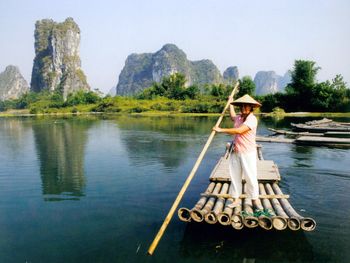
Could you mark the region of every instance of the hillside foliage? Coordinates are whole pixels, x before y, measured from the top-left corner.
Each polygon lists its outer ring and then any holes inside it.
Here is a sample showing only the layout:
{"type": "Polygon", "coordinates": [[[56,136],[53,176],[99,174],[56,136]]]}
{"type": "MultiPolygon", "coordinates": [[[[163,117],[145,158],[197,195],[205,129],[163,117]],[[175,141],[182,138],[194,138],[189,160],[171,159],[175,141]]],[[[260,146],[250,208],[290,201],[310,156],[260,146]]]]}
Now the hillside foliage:
{"type": "MultiPolygon", "coordinates": [[[[232,90],[234,83],[228,84],[208,84],[200,88],[194,85],[187,87],[187,80],[183,74],[176,73],[162,79],[161,83],[154,83],[148,88],[133,97],[111,96],[102,97],[96,92],[82,90],[69,94],[65,100],[61,93],[47,91],[26,93],[19,98],[0,102],[0,111],[5,111],[11,109],[28,109],[30,113],[79,112],[113,112],[130,113],[153,112],[196,113],[220,113],[226,103],[228,97],[232,90]]],[[[340,74],[330,81],[317,82],[316,78],[319,68],[314,61],[296,60],[292,72],[292,81],[288,85],[283,93],[268,94],[264,96],[255,96],[255,83],[248,75],[239,80],[239,92],[236,97],[249,94],[257,98],[262,103],[261,112],[295,112],[299,111],[316,112],[350,112],[350,91],[340,74]]]]}

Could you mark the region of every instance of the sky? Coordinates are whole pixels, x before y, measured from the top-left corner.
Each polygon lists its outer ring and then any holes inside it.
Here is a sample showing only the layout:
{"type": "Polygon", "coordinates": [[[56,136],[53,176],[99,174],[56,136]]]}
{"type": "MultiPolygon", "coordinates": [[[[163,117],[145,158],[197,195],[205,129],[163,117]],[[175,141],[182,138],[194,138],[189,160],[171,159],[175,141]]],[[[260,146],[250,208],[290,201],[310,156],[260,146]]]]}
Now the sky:
{"type": "Polygon", "coordinates": [[[274,71],[280,75],[293,68],[295,59],[312,60],[321,68],[317,76],[318,81],[332,80],[337,74],[341,74],[350,87],[350,1],[346,0],[221,0],[178,0],[174,1],[162,0],[101,0],[97,1],[83,0],[62,0],[58,1],[38,0],[0,0],[0,73],[9,65],[17,66],[29,84],[35,54],[34,47],[34,37],[35,21],[48,18],[60,23],[71,16],[81,29],[80,55],[83,70],[92,89],[98,89],[106,93],[117,84],[119,75],[124,66],[127,56],[133,53],[154,53],[167,43],[175,44],[187,54],[187,58],[192,61],[204,59],[209,59],[222,71],[231,66],[238,66],[240,77],[249,75],[253,78],[258,71],[274,71]]]}

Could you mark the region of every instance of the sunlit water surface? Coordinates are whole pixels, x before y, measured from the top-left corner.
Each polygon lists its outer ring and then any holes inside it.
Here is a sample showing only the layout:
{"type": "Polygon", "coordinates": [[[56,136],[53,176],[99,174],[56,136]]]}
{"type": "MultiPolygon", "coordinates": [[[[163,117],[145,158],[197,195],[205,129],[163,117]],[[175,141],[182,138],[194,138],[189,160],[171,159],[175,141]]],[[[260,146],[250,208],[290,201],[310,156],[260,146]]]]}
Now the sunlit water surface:
{"type": "MultiPolygon", "coordinates": [[[[1,118],[0,124],[0,262],[350,262],[350,150],[322,147],[298,146],[290,144],[262,143],[264,159],[277,162],[282,178],[280,185],[283,192],[291,195],[290,202],[302,215],[312,217],[318,222],[315,232],[263,231],[258,229],[238,231],[225,227],[182,223],[175,215],[152,257],[146,255],[147,250],[193,166],[216,121],[216,117],[88,117],[63,118],[1,118]]],[[[216,162],[224,150],[224,144],[231,138],[224,135],[217,135],[212,143],[195,177],[181,202],[181,206],[193,207],[208,184],[208,177],[216,162]]],[[[258,134],[269,135],[268,127],[279,128],[289,128],[290,122],[303,122],[309,120],[305,118],[287,118],[280,120],[260,118],[258,134]]]]}

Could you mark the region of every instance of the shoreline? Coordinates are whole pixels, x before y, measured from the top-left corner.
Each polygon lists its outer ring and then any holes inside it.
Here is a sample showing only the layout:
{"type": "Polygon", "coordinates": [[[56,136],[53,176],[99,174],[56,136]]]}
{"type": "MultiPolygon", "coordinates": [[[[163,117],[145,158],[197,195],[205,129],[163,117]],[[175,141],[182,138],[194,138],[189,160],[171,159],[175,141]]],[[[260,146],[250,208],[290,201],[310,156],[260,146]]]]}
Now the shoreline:
{"type": "MultiPolygon", "coordinates": [[[[0,113],[0,118],[13,117],[21,117],[56,116],[71,116],[94,115],[114,115],[118,116],[122,115],[139,116],[219,116],[221,113],[189,113],[167,112],[162,112],[154,111],[150,112],[132,113],[108,112],[65,112],[45,113],[41,113],[33,114],[26,110],[14,110],[0,113]]],[[[289,113],[278,114],[270,113],[254,113],[256,115],[264,117],[275,117],[279,118],[284,117],[350,117],[350,112],[345,113],[333,112],[291,112],[289,113]]]]}

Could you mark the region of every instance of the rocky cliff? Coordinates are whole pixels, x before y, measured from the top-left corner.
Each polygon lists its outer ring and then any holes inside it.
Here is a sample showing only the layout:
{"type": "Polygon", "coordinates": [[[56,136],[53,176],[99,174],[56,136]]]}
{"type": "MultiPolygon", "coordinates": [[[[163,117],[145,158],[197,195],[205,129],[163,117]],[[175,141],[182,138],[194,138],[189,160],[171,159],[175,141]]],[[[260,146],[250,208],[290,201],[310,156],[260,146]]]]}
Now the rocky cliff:
{"type": "Polygon", "coordinates": [[[280,76],[275,73],[274,71],[260,71],[255,74],[254,82],[256,86],[256,94],[259,95],[273,94],[277,92],[281,92],[284,91],[285,86],[291,81],[290,72],[287,72],[284,76],[280,76]]]}
{"type": "Polygon", "coordinates": [[[171,44],[165,44],[160,50],[155,53],[133,54],[129,55],[126,60],[125,65],[120,74],[116,90],[116,95],[131,95],[151,86],[153,82],[160,82],[162,78],[176,72],[183,73],[186,77],[188,86],[195,84],[200,85],[208,83],[219,83],[223,81],[221,74],[217,67],[209,60],[192,61],[188,60],[185,53],[175,45],[171,44]]]}
{"type": "Polygon", "coordinates": [[[7,66],[4,72],[0,73],[0,100],[15,99],[19,97],[23,94],[29,91],[29,87],[27,82],[23,77],[20,72],[18,68],[15,66],[9,65],[11,66],[7,66]]]}
{"type": "Polygon", "coordinates": [[[229,67],[224,71],[223,76],[224,79],[226,83],[232,83],[233,81],[237,81],[239,78],[239,72],[237,66],[233,66],[235,67],[229,67]]]}
{"type": "Polygon", "coordinates": [[[70,93],[81,89],[84,90],[89,90],[90,88],[86,81],[86,77],[81,68],[81,62],[79,53],[80,37],[80,30],[78,26],[72,18],[68,18],[62,23],[57,23],[52,20],[48,19],[37,21],[35,27],[35,56],[32,73],[31,86],[31,90],[38,92],[42,90],[59,91],[65,97],[70,93]]]}

